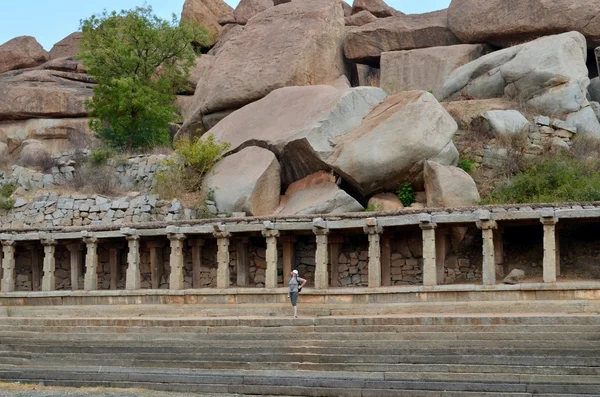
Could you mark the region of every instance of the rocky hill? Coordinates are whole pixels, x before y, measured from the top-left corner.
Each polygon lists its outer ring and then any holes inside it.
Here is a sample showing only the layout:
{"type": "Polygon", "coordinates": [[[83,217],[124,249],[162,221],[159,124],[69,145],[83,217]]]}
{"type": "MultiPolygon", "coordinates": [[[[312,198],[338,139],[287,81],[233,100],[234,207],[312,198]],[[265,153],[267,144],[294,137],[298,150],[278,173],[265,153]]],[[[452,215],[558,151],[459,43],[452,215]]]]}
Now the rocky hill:
{"type": "MultiPolygon", "coordinates": [[[[186,0],[181,19],[200,23],[214,34],[211,47],[205,48],[190,77],[190,90],[177,99],[184,121],[173,129],[175,139],[212,134],[217,141],[231,144],[226,156],[203,183],[205,191],[213,192],[209,202],[213,214],[282,215],[352,212],[372,209],[392,211],[404,207],[396,192],[407,183],[416,191],[414,207],[451,207],[471,205],[487,194],[515,152],[524,157],[544,156],[553,151],[570,150],[576,136],[600,141],[600,83],[594,48],[600,45],[600,0],[583,2],[557,0],[520,3],[488,0],[453,0],[448,10],[408,16],[377,0],[356,0],[352,6],[338,0],[242,0],[234,11],[221,0],[186,0]],[[458,168],[459,160],[468,160],[471,166],[458,168]]],[[[0,46],[0,159],[5,164],[4,181],[16,181],[25,191],[51,187],[73,178],[74,150],[92,143],[84,100],[91,98],[94,82],[76,56],[80,34],[74,33],[55,45],[48,54],[32,37],[18,37],[0,46]],[[28,160],[45,154],[62,160],[53,171],[26,171],[28,160]],[[32,184],[33,176],[44,183],[32,184]]],[[[125,161],[113,176],[128,190],[151,191],[153,167],[139,169],[137,157],[125,161]],[[133,178],[144,183],[129,186],[133,178]]]]}

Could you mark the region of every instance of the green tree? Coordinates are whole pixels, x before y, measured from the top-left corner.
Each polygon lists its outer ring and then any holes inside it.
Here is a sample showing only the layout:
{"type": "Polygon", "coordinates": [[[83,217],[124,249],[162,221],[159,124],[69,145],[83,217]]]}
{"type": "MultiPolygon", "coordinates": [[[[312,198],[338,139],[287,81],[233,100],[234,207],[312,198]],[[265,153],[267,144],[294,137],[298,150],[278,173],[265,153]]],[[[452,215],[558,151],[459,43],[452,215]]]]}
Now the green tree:
{"type": "Polygon", "coordinates": [[[89,73],[97,80],[93,98],[87,104],[93,118],[89,125],[101,140],[113,147],[126,150],[168,143],[170,138],[167,126],[178,118],[175,107],[175,94],[185,86],[190,69],[194,64],[197,54],[193,43],[208,43],[209,36],[205,29],[189,23],[179,23],[175,15],[170,22],[155,16],[150,6],[115,12],[104,12],[81,21],[83,37],[80,46],[80,56],[89,73]]]}

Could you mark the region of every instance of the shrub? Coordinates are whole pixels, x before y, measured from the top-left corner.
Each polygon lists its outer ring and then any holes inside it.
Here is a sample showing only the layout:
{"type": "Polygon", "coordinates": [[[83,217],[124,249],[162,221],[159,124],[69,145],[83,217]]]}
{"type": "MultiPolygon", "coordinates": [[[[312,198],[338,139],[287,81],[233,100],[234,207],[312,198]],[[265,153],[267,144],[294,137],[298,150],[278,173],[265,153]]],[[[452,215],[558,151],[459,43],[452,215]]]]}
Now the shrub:
{"type": "Polygon", "coordinates": [[[91,152],[88,158],[89,163],[95,166],[99,166],[107,164],[108,160],[115,155],[115,151],[111,148],[107,147],[101,147],[96,149],[91,152]]]}
{"type": "Polygon", "coordinates": [[[409,183],[404,183],[400,188],[397,193],[397,195],[399,199],[402,203],[404,207],[410,207],[414,202],[415,204],[415,194],[412,185],[409,183]]]}
{"type": "Polygon", "coordinates": [[[498,186],[493,191],[483,202],[484,204],[499,203],[535,203],[600,201],[600,164],[597,160],[582,162],[568,154],[562,154],[556,157],[544,158],[522,172],[516,175],[512,182],[498,186]]]}
{"type": "Polygon", "coordinates": [[[14,206],[15,200],[11,198],[12,194],[17,190],[18,186],[12,183],[8,183],[0,186],[0,209],[5,211],[11,210],[14,206]]]}
{"type": "Polygon", "coordinates": [[[383,206],[380,204],[370,204],[366,207],[365,212],[379,212],[383,211],[383,206]]]}
{"type": "Polygon", "coordinates": [[[118,184],[115,178],[113,168],[106,165],[100,165],[85,164],[77,166],[76,170],[73,174],[73,178],[68,182],[69,186],[77,190],[84,190],[88,187],[91,192],[106,195],[110,195],[116,193],[118,190],[118,184]]]}
{"type": "Polygon", "coordinates": [[[36,168],[46,172],[50,171],[54,167],[58,165],[57,161],[46,151],[39,151],[34,154],[22,156],[19,161],[19,165],[28,168],[36,168]]]}
{"type": "Polygon", "coordinates": [[[465,158],[467,159],[463,159],[459,160],[458,164],[458,168],[460,168],[465,171],[465,172],[470,173],[473,171],[473,165],[474,163],[472,159],[471,159],[465,158]]]}

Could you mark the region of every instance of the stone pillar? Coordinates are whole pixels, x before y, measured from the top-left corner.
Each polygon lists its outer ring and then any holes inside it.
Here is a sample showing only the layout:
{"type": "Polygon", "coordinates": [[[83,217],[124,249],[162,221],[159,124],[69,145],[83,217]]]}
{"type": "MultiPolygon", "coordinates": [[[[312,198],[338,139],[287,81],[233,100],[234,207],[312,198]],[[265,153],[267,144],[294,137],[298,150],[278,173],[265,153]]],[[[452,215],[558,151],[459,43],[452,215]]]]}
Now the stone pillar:
{"type": "Polygon", "coordinates": [[[495,260],[495,264],[498,265],[502,265],[504,262],[503,238],[503,232],[502,228],[498,227],[494,232],[494,242],[495,260]]]}
{"type": "Polygon", "coordinates": [[[248,286],[249,282],[249,269],[248,252],[249,238],[245,237],[240,238],[236,238],[236,252],[237,264],[236,285],[242,287],[248,286]]]}
{"type": "Polygon", "coordinates": [[[141,289],[140,259],[139,246],[140,248],[140,236],[133,234],[129,234],[126,238],[128,242],[128,252],[127,261],[128,265],[126,275],[126,290],[136,290],[141,289]]]}
{"type": "Polygon", "coordinates": [[[41,241],[44,248],[43,271],[42,287],[42,291],[55,291],[55,251],[56,241],[51,239],[44,239],[41,241]]]}
{"type": "Polygon", "coordinates": [[[448,230],[444,228],[437,228],[435,231],[435,249],[436,253],[435,257],[436,265],[436,285],[440,285],[445,283],[445,265],[447,246],[447,240],[448,230]]]}
{"type": "Polygon", "coordinates": [[[423,214],[420,218],[420,227],[422,230],[423,252],[423,286],[433,286],[437,285],[437,273],[436,250],[436,234],[435,230],[437,226],[432,220],[430,214],[423,214]]]}
{"type": "Polygon", "coordinates": [[[558,223],[555,227],[555,238],[556,244],[555,248],[556,254],[556,275],[559,276],[561,275],[561,263],[560,254],[561,250],[560,249],[560,231],[563,227],[559,224],[558,223]]]}
{"type": "Polygon", "coordinates": [[[494,240],[494,230],[497,229],[497,225],[495,221],[491,219],[489,211],[481,211],[479,215],[480,219],[477,223],[477,227],[482,230],[483,250],[482,272],[484,285],[496,285],[496,276],[494,240]]]}
{"type": "Polygon", "coordinates": [[[150,241],[147,245],[150,251],[151,283],[152,289],[159,289],[160,287],[162,276],[164,272],[163,260],[162,251],[163,243],[158,241],[150,241]]]}
{"type": "Polygon", "coordinates": [[[330,285],[334,287],[340,287],[341,285],[339,277],[339,269],[338,271],[339,263],[339,257],[341,249],[341,245],[343,244],[344,240],[343,236],[336,235],[334,236],[329,236],[328,240],[329,246],[329,253],[330,273],[331,281],[330,285]]]}
{"type": "Polygon", "coordinates": [[[380,237],[383,231],[381,227],[377,226],[377,218],[368,218],[366,221],[366,226],[364,227],[364,231],[368,236],[369,245],[368,254],[368,286],[371,288],[381,287],[381,254],[380,237]]]}
{"type": "Polygon", "coordinates": [[[217,288],[224,289],[229,287],[230,283],[229,260],[230,262],[229,248],[231,233],[223,231],[212,233],[217,240],[217,262],[218,266],[217,273],[217,288]]]}
{"type": "Polygon", "coordinates": [[[109,248],[109,256],[110,278],[110,290],[117,290],[117,283],[120,278],[120,251],[122,247],[118,246],[109,248]]]}
{"type": "Polygon", "coordinates": [[[556,243],[556,225],[559,219],[553,216],[543,217],[540,220],[543,225],[544,234],[543,237],[543,246],[544,250],[543,261],[543,277],[545,283],[555,283],[557,278],[556,243]]]}
{"type": "Polygon", "coordinates": [[[170,257],[169,262],[171,270],[169,280],[169,289],[174,290],[180,290],[184,289],[184,265],[183,242],[187,236],[178,233],[176,234],[169,234],[168,237],[170,241],[170,257]]]}
{"type": "Polygon", "coordinates": [[[278,284],[277,273],[277,264],[278,260],[277,245],[277,239],[280,235],[278,230],[268,229],[270,230],[263,230],[262,234],[266,239],[266,267],[265,284],[265,288],[276,288],[278,284]]]}
{"type": "Polygon", "coordinates": [[[34,245],[30,247],[31,261],[31,267],[32,287],[32,291],[41,291],[41,279],[42,275],[40,263],[40,251],[38,245],[34,245]]]}
{"type": "Polygon", "coordinates": [[[381,242],[381,276],[382,286],[391,286],[391,258],[392,248],[391,246],[392,242],[390,236],[383,234],[381,242]]]}
{"type": "Polygon", "coordinates": [[[202,255],[202,249],[204,245],[204,239],[192,239],[188,240],[188,244],[192,251],[192,288],[201,288],[201,277],[202,255]]]}
{"type": "Polygon", "coordinates": [[[84,241],[86,245],[86,251],[85,264],[86,268],[84,280],[84,290],[89,291],[98,290],[98,255],[97,251],[98,247],[98,239],[95,237],[85,237],[84,241]]]}
{"type": "Polygon", "coordinates": [[[11,240],[2,240],[2,250],[3,254],[2,261],[2,274],[1,291],[4,293],[13,292],[15,289],[15,269],[16,265],[15,256],[15,248],[16,242],[11,240]]]}
{"type": "Polygon", "coordinates": [[[74,244],[68,244],[67,248],[70,254],[71,283],[71,290],[75,291],[79,289],[79,281],[80,273],[82,258],[82,253],[84,246],[78,242],[74,244]]]}
{"type": "Polygon", "coordinates": [[[594,53],[596,61],[597,70],[600,75],[600,47],[596,47],[594,53]]]}
{"type": "Polygon", "coordinates": [[[329,230],[326,228],[312,228],[316,236],[316,244],[315,263],[316,267],[315,272],[315,288],[324,289],[328,288],[329,284],[328,264],[329,259],[328,248],[328,238],[329,230]]]}
{"type": "Polygon", "coordinates": [[[283,271],[283,278],[284,286],[289,286],[290,275],[293,269],[295,258],[295,247],[296,237],[291,235],[285,235],[280,238],[282,245],[282,249],[283,271]]]}

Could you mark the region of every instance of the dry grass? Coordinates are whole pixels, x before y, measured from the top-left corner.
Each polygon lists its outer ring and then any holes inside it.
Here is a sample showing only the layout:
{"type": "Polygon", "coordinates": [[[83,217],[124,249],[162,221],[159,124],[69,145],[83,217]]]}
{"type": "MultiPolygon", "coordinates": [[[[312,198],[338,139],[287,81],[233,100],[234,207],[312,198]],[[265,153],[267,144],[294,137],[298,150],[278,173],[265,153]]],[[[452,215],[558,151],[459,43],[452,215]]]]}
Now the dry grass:
{"type": "Polygon", "coordinates": [[[58,166],[57,162],[49,153],[44,151],[41,151],[34,154],[22,156],[19,160],[18,165],[28,168],[38,169],[44,172],[48,172],[54,167],[58,166]]]}
{"type": "Polygon", "coordinates": [[[67,186],[79,192],[88,193],[93,193],[105,195],[113,195],[119,193],[120,189],[114,175],[114,170],[112,167],[105,165],[97,165],[85,164],[76,168],[73,179],[67,182],[67,186]]]}

